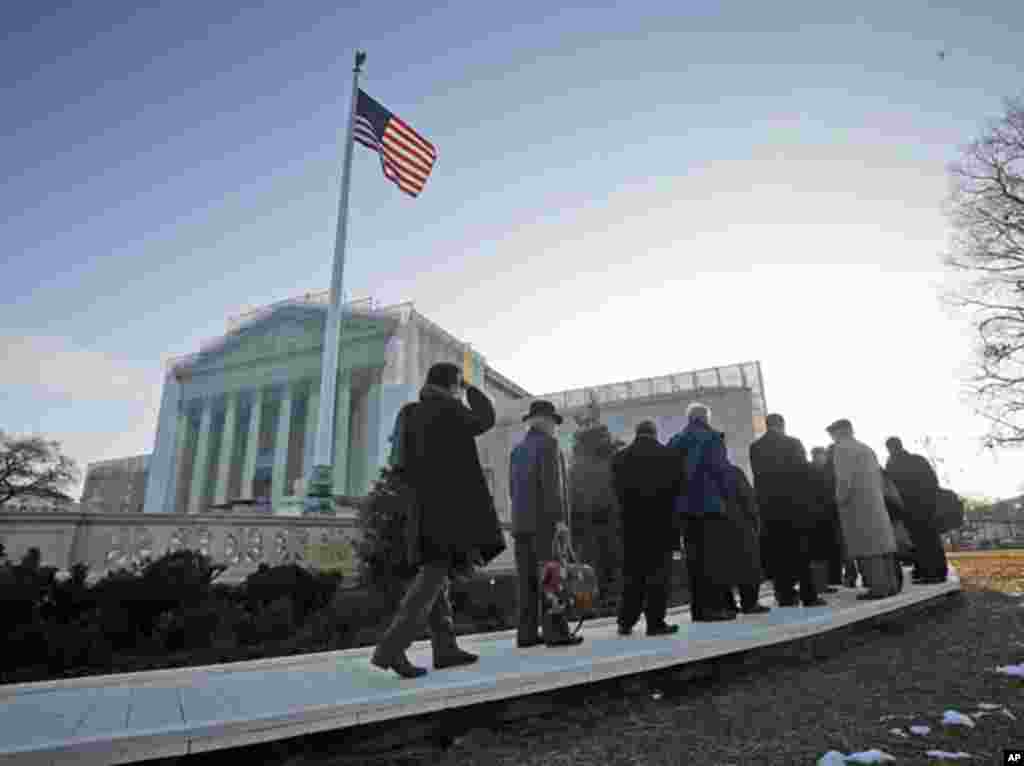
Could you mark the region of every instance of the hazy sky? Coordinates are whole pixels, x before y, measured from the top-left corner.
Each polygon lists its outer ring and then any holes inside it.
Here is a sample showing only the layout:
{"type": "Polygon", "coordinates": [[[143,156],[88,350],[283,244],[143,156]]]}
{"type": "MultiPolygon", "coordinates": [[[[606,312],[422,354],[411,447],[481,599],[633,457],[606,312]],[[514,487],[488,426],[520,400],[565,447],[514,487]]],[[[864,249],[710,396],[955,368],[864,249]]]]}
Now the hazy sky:
{"type": "Polygon", "coordinates": [[[647,2],[551,10],[552,3],[453,3],[433,11],[395,4],[179,2],[6,3],[0,13],[3,304],[0,308],[0,428],[51,435],[80,463],[152,451],[163,361],[223,332],[229,313],[329,286],[344,122],[348,114],[353,50],[369,51],[362,87],[437,145],[439,157],[423,195],[412,201],[381,177],[377,156],[356,147],[344,292],[389,303],[412,300],[421,312],[482,352],[492,366],[536,394],[755,359],[762,360],[767,403],[809,447],[826,443],[825,424],[845,416],[884,460],[883,438],[896,432],[910,445],[927,433],[938,439],[954,489],[997,496],[1013,494],[1024,478],[1024,455],[979,455],[980,421],[958,397],[971,337],[963,320],[946,317],[937,300],[949,230],[941,208],[947,193],[946,164],[1002,110],[1002,98],[1024,93],[1024,2],[647,2]]]}

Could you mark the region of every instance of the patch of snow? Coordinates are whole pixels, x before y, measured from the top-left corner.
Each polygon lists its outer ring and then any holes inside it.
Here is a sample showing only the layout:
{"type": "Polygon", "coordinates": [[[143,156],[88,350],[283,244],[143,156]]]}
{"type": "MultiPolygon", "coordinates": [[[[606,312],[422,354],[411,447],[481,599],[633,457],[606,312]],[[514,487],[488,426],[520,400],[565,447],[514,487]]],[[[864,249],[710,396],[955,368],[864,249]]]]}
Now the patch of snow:
{"type": "Polygon", "coordinates": [[[908,735],[899,728],[893,728],[889,730],[890,734],[901,737],[906,738],[908,735]]]}
{"type": "Polygon", "coordinates": [[[817,766],[842,766],[847,763],[864,764],[874,764],[897,760],[893,756],[877,749],[853,753],[846,755],[838,751],[832,750],[823,755],[817,762],[817,766]]]}
{"type": "Polygon", "coordinates": [[[974,757],[973,756],[962,751],[954,753],[940,750],[930,750],[926,752],[927,757],[947,760],[969,759],[974,757]]]}
{"type": "Polygon", "coordinates": [[[1017,717],[1008,709],[1004,707],[1001,712],[1007,717],[1013,720],[1017,720],[1017,717]]]}
{"type": "Polygon", "coordinates": [[[930,726],[920,725],[909,726],[909,731],[916,735],[923,736],[928,735],[931,731],[930,726]]]}
{"type": "Polygon", "coordinates": [[[837,751],[832,750],[823,755],[817,762],[816,766],[844,766],[846,759],[844,754],[837,751]]]}
{"type": "Polygon", "coordinates": [[[1024,664],[1020,664],[1016,665],[1002,666],[996,668],[996,672],[1002,673],[1007,675],[1024,678],[1024,664]]]}
{"type": "Polygon", "coordinates": [[[942,725],[958,725],[972,727],[972,729],[975,725],[974,721],[969,717],[954,710],[944,710],[942,725]]]}
{"type": "Polygon", "coordinates": [[[894,756],[877,749],[869,750],[850,754],[846,756],[846,763],[867,764],[873,764],[896,760],[894,756]]]}
{"type": "Polygon", "coordinates": [[[1002,706],[994,703],[981,702],[976,704],[978,708],[984,710],[998,710],[1002,708],[1002,706]]]}

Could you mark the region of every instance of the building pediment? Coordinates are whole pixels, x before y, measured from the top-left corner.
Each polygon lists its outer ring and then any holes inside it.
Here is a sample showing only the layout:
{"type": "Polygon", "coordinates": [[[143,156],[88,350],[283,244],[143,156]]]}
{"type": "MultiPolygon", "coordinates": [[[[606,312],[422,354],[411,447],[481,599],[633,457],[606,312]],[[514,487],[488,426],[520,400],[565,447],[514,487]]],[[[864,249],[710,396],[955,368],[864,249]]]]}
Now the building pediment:
{"type": "MultiPolygon", "coordinates": [[[[325,306],[284,306],[231,332],[203,348],[188,365],[192,374],[215,371],[298,354],[322,352],[323,336],[327,310],[325,306]]],[[[377,317],[360,314],[350,314],[343,319],[341,343],[345,344],[392,333],[397,321],[391,317],[377,317]]]]}

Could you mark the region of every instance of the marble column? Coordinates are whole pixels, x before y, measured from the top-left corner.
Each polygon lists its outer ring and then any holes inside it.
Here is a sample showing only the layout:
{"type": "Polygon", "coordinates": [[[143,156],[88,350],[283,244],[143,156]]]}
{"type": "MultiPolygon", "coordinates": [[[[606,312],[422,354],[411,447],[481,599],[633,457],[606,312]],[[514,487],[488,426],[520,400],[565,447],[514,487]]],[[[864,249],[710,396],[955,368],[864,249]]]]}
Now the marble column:
{"type": "Polygon", "coordinates": [[[227,395],[227,406],[218,461],[218,469],[214,503],[222,505],[228,501],[229,482],[234,454],[234,443],[237,424],[238,394],[232,393],[227,395]]]}
{"type": "Polygon", "coordinates": [[[192,474],[188,512],[192,514],[199,513],[203,510],[202,505],[204,497],[209,466],[209,453],[211,429],[213,413],[212,401],[206,398],[202,403],[202,408],[199,432],[192,469],[192,474]]]}
{"type": "Polygon", "coordinates": [[[175,439],[175,447],[171,488],[171,511],[177,513],[179,510],[179,499],[185,479],[184,464],[184,456],[190,422],[186,411],[182,410],[177,416],[175,439]]]}
{"type": "Polygon", "coordinates": [[[303,481],[308,480],[314,464],[316,435],[318,424],[320,391],[318,386],[314,384],[309,391],[306,407],[306,420],[304,434],[304,449],[302,475],[303,481]]]}
{"type": "Polygon", "coordinates": [[[256,461],[258,457],[263,403],[263,389],[257,389],[254,393],[251,409],[240,488],[240,494],[242,498],[250,500],[254,499],[254,484],[256,461]]]}
{"type": "Polygon", "coordinates": [[[343,495],[348,494],[348,474],[350,431],[350,415],[352,374],[351,370],[345,369],[338,372],[336,402],[332,481],[332,490],[334,495],[343,495]]]}
{"type": "Polygon", "coordinates": [[[286,487],[288,450],[289,446],[291,427],[291,415],[293,400],[293,388],[291,384],[285,384],[279,411],[275,438],[271,488],[272,506],[277,512],[277,505],[282,498],[291,494],[290,488],[286,487]]]}

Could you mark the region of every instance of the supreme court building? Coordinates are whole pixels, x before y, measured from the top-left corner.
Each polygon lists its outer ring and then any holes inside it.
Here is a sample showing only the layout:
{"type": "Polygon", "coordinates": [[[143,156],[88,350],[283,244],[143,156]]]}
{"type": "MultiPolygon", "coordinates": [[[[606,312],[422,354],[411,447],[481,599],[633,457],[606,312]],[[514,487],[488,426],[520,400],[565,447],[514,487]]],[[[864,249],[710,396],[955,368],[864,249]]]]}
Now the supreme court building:
{"type": "MultiPolygon", "coordinates": [[[[149,458],[144,507],[146,513],[197,514],[232,510],[290,516],[302,514],[303,483],[312,465],[328,294],[324,292],[285,301],[228,320],[227,333],[188,357],[172,360],[165,378],[154,451],[149,458]]],[[[726,432],[733,460],[747,471],[747,447],[763,429],[764,401],[760,365],[755,362],[535,397],[487,364],[485,357],[417,312],[411,303],[382,307],[361,300],[344,306],[338,369],[334,443],[333,491],[336,496],[359,497],[368,493],[386,460],[396,413],[403,404],[416,399],[430,365],[443,361],[461,365],[467,379],[490,396],[499,416],[496,428],[479,438],[481,460],[502,518],[508,518],[507,474],[509,453],[524,429],[521,419],[533,398],[550,398],[567,417],[559,436],[565,450],[571,449],[572,417],[595,398],[613,435],[631,442],[635,424],[644,418],[657,421],[662,442],[683,427],[685,406],[698,398],[711,405],[716,426],[726,432]]]]}

